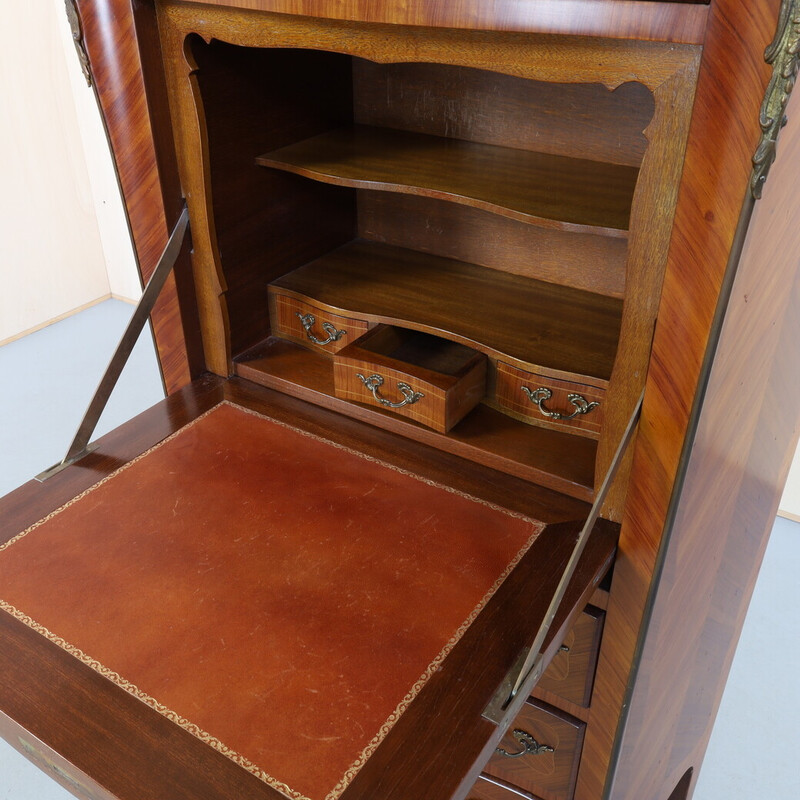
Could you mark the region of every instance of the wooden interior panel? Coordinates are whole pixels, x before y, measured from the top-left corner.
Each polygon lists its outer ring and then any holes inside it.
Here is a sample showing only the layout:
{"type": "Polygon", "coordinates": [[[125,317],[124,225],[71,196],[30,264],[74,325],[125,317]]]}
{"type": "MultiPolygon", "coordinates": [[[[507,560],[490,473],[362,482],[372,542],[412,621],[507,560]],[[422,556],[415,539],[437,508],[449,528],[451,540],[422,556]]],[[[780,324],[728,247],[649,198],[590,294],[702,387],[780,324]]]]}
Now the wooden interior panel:
{"type": "Polygon", "coordinates": [[[624,83],[612,91],[599,84],[552,84],[525,80],[500,73],[455,66],[416,64],[381,64],[355,59],[353,65],[354,97],[354,122],[361,124],[385,127],[582,159],[639,167],[647,143],[643,133],[653,115],[653,97],[645,87],[636,83],[624,83]]]}
{"type": "Polygon", "coordinates": [[[404,247],[599,294],[621,298],[624,292],[627,245],[625,239],[538,227],[470,207],[414,196],[358,190],[358,229],[360,238],[404,247]]]}
{"type": "Polygon", "coordinates": [[[274,171],[255,169],[254,158],[265,151],[346,123],[352,119],[350,60],[338,54],[281,49],[246,49],[215,41],[205,45],[197,36],[191,40],[191,52],[198,66],[195,75],[205,115],[213,207],[218,244],[225,281],[232,349],[235,353],[268,336],[267,285],[272,278],[352,238],[355,232],[355,198],[350,190],[315,186],[306,181],[274,171]]]}

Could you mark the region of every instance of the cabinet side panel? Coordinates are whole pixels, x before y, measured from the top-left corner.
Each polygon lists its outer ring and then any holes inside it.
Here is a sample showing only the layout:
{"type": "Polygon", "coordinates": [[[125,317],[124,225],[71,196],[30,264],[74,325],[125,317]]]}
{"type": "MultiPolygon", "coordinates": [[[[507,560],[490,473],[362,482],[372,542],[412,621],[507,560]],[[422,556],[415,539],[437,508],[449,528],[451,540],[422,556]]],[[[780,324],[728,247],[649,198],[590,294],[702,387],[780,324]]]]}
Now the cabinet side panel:
{"type": "MultiPolygon", "coordinates": [[[[773,39],[779,0],[764,0],[743,5],[733,0],[718,0],[712,4],[660,305],[632,474],[598,672],[576,799],[593,800],[601,798],[628,683],[631,678],[661,539],[691,417],[695,395],[702,378],[703,360],[712,332],[717,302],[727,269],[752,168],[751,159],[760,137],[759,109],[770,72],[763,60],[764,47],[773,39]]],[[[650,727],[640,730],[642,753],[628,764],[628,752],[617,767],[620,774],[651,769],[662,763],[661,752],[651,749],[659,737],[650,727]]],[[[681,674],[685,652],[682,639],[671,651],[670,668],[681,674]]],[[[617,782],[611,796],[631,798],[617,782]]],[[[716,564],[704,564],[711,575],[716,564]]],[[[658,792],[643,796],[661,798],[658,792]]]]}
{"type": "MultiPolygon", "coordinates": [[[[131,0],[75,0],[80,14],[84,44],[88,57],[94,86],[114,159],[140,270],[144,281],[149,279],[167,242],[170,227],[174,224],[180,211],[180,190],[169,150],[162,149],[160,165],[157,140],[151,123],[135,15],[131,0]]],[[[167,392],[173,392],[190,382],[193,367],[190,350],[185,339],[182,312],[191,313],[193,299],[187,258],[176,266],[176,275],[170,276],[152,315],[153,329],[167,392]],[[182,304],[179,298],[179,291],[187,295],[182,304]]],[[[138,3],[141,23],[147,22],[149,4],[138,3]]]]}
{"type": "MultiPolygon", "coordinates": [[[[674,525],[663,555],[663,567],[630,706],[613,796],[621,798],[659,797],[658,786],[673,786],[690,766],[696,780],[780,498],[798,432],[800,376],[800,277],[797,254],[800,250],[799,204],[796,195],[796,166],[800,161],[800,105],[794,103],[778,148],[779,157],[772,170],[761,201],[756,204],[728,306],[674,525]],[[660,769],[636,770],[632,765],[660,763],[660,769]],[[681,662],[674,657],[675,643],[680,642],[681,662]]],[[[748,732],[741,730],[741,744],[744,749],[748,732]]]]}

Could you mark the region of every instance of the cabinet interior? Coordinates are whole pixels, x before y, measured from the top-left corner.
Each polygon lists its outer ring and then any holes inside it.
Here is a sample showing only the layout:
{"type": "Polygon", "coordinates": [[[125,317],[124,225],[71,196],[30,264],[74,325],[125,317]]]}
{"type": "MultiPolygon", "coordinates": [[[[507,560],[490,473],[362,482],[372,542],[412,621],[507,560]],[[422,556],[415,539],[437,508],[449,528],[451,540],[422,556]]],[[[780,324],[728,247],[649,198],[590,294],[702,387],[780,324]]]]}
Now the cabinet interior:
{"type": "MultiPolygon", "coordinates": [[[[590,499],[597,481],[598,443],[603,437],[603,409],[573,425],[566,397],[575,392],[600,409],[611,382],[626,378],[614,372],[625,317],[629,241],[637,221],[633,203],[656,101],[644,84],[625,81],[612,90],[599,83],[551,83],[485,69],[441,63],[384,63],[315,48],[243,47],[190,35],[185,41],[208,155],[206,173],[223,288],[229,370],[240,376],[581,499],[590,499]],[[354,318],[369,328],[381,323],[418,331],[470,347],[487,358],[485,395],[447,434],[388,410],[336,397],[332,351],[281,327],[276,317],[299,318],[308,307],[338,320],[354,318]],[[547,384],[554,387],[544,409],[563,413],[547,417],[519,389],[547,384]]],[[[307,336],[323,335],[318,321],[307,336]]]]}

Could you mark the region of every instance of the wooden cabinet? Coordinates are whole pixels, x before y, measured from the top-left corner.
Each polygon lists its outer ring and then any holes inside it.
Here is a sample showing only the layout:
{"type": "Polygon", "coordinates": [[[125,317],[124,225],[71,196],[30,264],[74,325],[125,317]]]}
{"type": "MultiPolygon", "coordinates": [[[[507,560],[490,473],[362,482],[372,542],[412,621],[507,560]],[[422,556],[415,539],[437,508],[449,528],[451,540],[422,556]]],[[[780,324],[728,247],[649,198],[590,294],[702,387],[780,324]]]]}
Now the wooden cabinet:
{"type": "Polygon", "coordinates": [[[167,401],[43,485],[29,484],[2,502],[0,730],[82,797],[402,799],[525,796],[662,800],[694,781],[782,482],[797,416],[797,336],[796,205],[790,168],[800,137],[790,112],[769,182],[763,181],[797,64],[794,2],[678,2],[413,2],[398,5],[271,0],[79,0],[76,39],[85,49],[109,132],[144,274],[186,198],[192,241],[155,313],[157,341],[171,393],[167,401]],[[498,717],[482,713],[533,640],[642,391],[642,418],[543,649],[545,676],[537,687],[532,676],[498,717]],[[142,587],[140,613],[90,623],[31,586],[57,586],[52,569],[76,551],[88,554],[70,580],[107,590],[109,610],[142,587]],[[497,767],[522,710],[559,739],[558,764],[529,779],[497,767]],[[225,575],[196,628],[174,639],[186,591],[205,596],[204,569],[225,575]],[[178,558],[144,561],[137,585],[125,544],[156,553],[160,535],[178,558]],[[115,530],[115,536],[91,546],[66,523],[92,509],[79,530],[115,530]],[[365,572],[353,587],[336,571],[337,551],[365,572]],[[248,635],[265,655],[248,665],[248,635]],[[173,655],[196,643],[197,661],[173,655]]]}

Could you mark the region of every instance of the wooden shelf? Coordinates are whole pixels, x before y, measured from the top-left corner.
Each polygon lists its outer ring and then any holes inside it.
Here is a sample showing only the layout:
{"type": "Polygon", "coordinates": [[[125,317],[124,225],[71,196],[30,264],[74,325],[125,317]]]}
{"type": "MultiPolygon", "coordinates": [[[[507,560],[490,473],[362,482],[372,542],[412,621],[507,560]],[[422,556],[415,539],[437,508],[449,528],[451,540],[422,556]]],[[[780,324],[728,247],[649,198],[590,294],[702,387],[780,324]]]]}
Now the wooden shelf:
{"type": "Polygon", "coordinates": [[[406,249],[363,241],[354,241],[274,281],[272,286],[284,293],[312,301],[316,306],[375,322],[403,325],[457,341],[497,357],[516,359],[524,367],[548,370],[553,377],[609,379],[615,358],[623,309],[621,300],[406,249]]]}
{"type": "Polygon", "coordinates": [[[319,181],[349,187],[397,192],[447,200],[541,226],[620,237],[627,237],[632,198],[638,174],[637,168],[508,148],[391,129],[355,125],[333,130],[262,155],[256,159],[258,164],[295,173],[319,181]]]}
{"type": "Polygon", "coordinates": [[[270,337],[236,358],[234,365],[235,374],[251,381],[399,434],[407,438],[471,460],[475,462],[585,501],[593,499],[594,471],[597,443],[593,440],[525,424],[486,406],[480,404],[447,434],[442,434],[412,421],[382,410],[335,398],[332,366],[329,357],[281,339],[270,337]]]}

